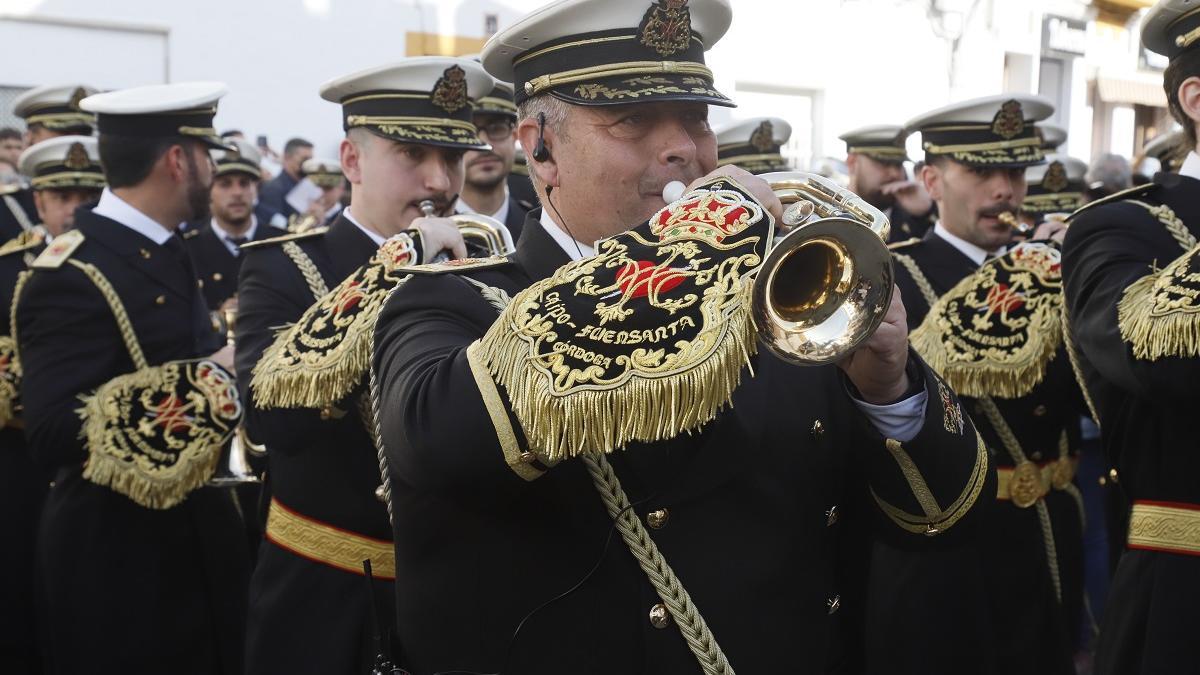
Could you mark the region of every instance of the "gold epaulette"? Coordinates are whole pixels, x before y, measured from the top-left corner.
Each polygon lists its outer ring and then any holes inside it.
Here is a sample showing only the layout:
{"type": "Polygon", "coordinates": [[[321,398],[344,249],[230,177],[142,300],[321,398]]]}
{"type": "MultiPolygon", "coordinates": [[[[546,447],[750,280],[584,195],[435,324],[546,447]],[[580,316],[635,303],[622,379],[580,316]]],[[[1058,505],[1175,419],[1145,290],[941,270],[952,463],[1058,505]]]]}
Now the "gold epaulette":
{"type": "Polygon", "coordinates": [[[328,230],[327,226],[301,232],[293,232],[263,240],[248,242],[239,246],[240,250],[245,250],[272,245],[285,243],[289,241],[293,241],[317,237],[325,234],[328,230]]]}
{"type": "Polygon", "coordinates": [[[896,250],[913,245],[922,241],[922,238],[918,237],[913,237],[906,240],[892,243],[887,245],[888,250],[896,250]]]}
{"type": "Polygon", "coordinates": [[[44,235],[35,229],[25,231],[1,245],[0,246],[0,257],[1,257],[35,248],[44,242],[44,235]]]}
{"type": "Polygon", "coordinates": [[[495,268],[509,264],[511,262],[506,256],[490,256],[481,258],[469,258],[449,260],[443,262],[419,265],[406,268],[404,271],[415,274],[434,275],[450,273],[469,272],[481,269],[495,268]]]}
{"type": "Polygon", "coordinates": [[[189,229],[183,233],[182,238],[186,239],[190,239],[198,236],[201,230],[197,227],[198,228],[189,229]]]}
{"type": "Polygon", "coordinates": [[[32,267],[36,269],[58,269],[83,243],[86,237],[78,230],[70,230],[55,238],[33,262],[32,267]]]}
{"type": "Polygon", "coordinates": [[[1107,196],[1084,205],[1069,215],[1066,219],[1068,223],[1078,215],[1095,207],[1122,200],[1149,192],[1159,186],[1155,183],[1151,182],[1126,189],[1107,196]]]}

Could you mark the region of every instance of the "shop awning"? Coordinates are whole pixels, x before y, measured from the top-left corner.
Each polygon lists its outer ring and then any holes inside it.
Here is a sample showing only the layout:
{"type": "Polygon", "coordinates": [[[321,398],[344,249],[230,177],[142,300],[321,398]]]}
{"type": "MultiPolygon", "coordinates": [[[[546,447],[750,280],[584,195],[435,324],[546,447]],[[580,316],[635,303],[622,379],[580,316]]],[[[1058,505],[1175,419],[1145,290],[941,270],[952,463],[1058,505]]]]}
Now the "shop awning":
{"type": "Polygon", "coordinates": [[[1101,100],[1108,103],[1131,104],[1160,107],[1167,107],[1167,102],[1163,87],[1161,74],[1145,73],[1131,73],[1118,75],[1102,73],[1096,76],[1097,92],[1101,100]]]}

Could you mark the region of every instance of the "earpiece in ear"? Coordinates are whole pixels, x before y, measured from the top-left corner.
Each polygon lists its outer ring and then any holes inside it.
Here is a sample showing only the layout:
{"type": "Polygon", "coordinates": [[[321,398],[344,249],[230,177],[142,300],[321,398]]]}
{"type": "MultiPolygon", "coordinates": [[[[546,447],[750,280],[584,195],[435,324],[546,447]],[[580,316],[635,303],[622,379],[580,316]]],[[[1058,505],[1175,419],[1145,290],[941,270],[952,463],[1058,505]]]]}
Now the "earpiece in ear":
{"type": "Polygon", "coordinates": [[[545,118],[544,113],[538,112],[539,135],[532,156],[533,159],[538,162],[544,162],[550,159],[550,152],[546,146],[544,140],[545,118]]]}

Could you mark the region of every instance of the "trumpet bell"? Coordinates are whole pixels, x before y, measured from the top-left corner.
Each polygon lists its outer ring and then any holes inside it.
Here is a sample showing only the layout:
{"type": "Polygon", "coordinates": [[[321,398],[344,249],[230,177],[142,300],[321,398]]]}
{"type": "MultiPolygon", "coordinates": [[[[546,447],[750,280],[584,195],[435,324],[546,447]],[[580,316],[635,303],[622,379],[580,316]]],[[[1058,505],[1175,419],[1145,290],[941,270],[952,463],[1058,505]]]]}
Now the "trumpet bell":
{"type": "Polygon", "coordinates": [[[754,281],[752,292],[752,315],[761,342],[782,360],[799,365],[822,365],[841,359],[874,333],[890,307],[894,278],[890,252],[884,243],[890,227],[886,216],[854,194],[819,176],[798,172],[783,172],[763,175],[785,206],[783,225],[790,231],[774,243],[754,281]]]}
{"type": "Polygon", "coordinates": [[[506,225],[490,217],[476,214],[457,214],[449,217],[457,226],[469,250],[470,257],[491,256],[504,256],[513,252],[515,248],[511,234],[506,225]]]}

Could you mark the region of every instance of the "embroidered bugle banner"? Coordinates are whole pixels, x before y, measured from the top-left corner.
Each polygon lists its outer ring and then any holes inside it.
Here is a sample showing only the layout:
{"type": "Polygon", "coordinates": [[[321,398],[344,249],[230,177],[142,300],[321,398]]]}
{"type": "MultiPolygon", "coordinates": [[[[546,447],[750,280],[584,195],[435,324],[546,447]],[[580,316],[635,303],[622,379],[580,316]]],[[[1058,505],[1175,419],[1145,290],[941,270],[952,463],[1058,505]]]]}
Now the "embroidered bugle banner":
{"type": "Polygon", "coordinates": [[[644,225],[598,243],[596,256],[569,263],[517,295],[480,342],[486,367],[505,390],[533,451],[551,461],[582,454],[609,453],[635,440],[655,442],[700,427],[726,405],[756,347],[747,290],[773,235],[774,220],[735,180],[715,178],[657,212],[644,225]]]}
{"type": "Polygon", "coordinates": [[[1118,325],[1123,339],[1130,344],[1135,358],[1152,361],[1164,357],[1200,357],[1200,246],[1196,246],[1158,272],[1142,277],[1126,289],[1118,305],[1118,325]]]}
{"type": "Polygon", "coordinates": [[[974,274],[964,279],[935,303],[922,323],[910,336],[910,342],[921,355],[961,396],[1016,398],[1026,394],[1042,381],[1048,364],[1063,341],[1060,314],[1062,306],[1060,252],[1056,245],[1040,242],[1026,242],[1018,245],[1006,254],[986,263],[974,274]]]}
{"type": "Polygon", "coordinates": [[[100,386],[93,395],[83,398],[84,406],[79,412],[83,421],[83,434],[89,455],[82,476],[94,483],[109,487],[147,508],[164,509],[177,505],[193,490],[204,485],[214,473],[224,442],[231,436],[242,416],[242,407],[232,375],[209,360],[170,362],[119,376],[100,386]]]}
{"type": "Polygon", "coordinates": [[[295,324],[281,330],[254,368],[251,386],[255,404],[265,408],[320,408],[340,400],[351,392],[360,382],[370,363],[373,331],[379,314],[390,292],[409,276],[405,267],[414,264],[417,248],[409,234],[401,233],[387,240],[369,262],[344,280],[307,310],[295,324]]]}

